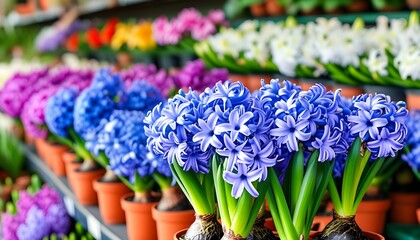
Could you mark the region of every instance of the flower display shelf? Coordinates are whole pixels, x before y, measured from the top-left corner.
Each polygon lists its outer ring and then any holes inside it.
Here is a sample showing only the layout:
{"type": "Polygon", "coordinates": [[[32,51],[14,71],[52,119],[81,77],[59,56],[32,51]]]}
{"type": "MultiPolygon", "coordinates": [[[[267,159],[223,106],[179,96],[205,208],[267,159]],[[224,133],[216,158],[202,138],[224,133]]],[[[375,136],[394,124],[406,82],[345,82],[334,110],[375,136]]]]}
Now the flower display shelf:
{"type": "MultiPolygon", "coordinates": [[[[344,23],[353,23],[356,18],[360,18],[367,24],[372,25],[376,23],[377,17],[381,16],[385,16],[391,19],[396,19],[403,18],[408,19],[410,15],[410,11],[398,11],[396,12],[374,12],[358,13],[336,14],[324,14],[318,15],[300,16],[296,16],[296,20],[300,23],[306,23],[311,22],[315,20],[320,17],[331,18],[335,17],[339,20],[344,23]]],[[[276,17],[271,17],[255,18],[261,21],[274,21],[276,22],[284,20],[287,18],[287,15],[276,17]]],[[[249,19],[241,19],[234,22],[231,26],[236,26],[240,25],[244,21],[249,19]]]]}
{"type": "MultiPolygon", "coordinates": [[[[55,7],[45,11],[37,11],[31,14],[21,15],[15,12],[11,12],[4,21],[3,25],[20,26],[29,25],[33,24],[46,22],[51,21],[59,17],[62,13],[63,9],[60,7],[55,7]]],[[[105,0],[103,1],[88,1],[84,4],[80,6],[80,14],[84,15],[93,13],[113,8],[113,0],[105,0]]],[[[150,0],[118,0],[118,6],[126,6],[132,4],[136,4],[148,1],[150,0]]]]}
{"type": "Polygon", "coordinates": [[[82,224],[84,228],[88,230],[97,240],[121,240],[128,239],[127,235],[126,226],[125,224],[112,225],[108,225],[103,222],[100,216],[99,209],[97,206],[82,206],[76,199],[65,177],[57,177],[28,145],[22,145],[26,157],[28,166],[39,174],[43,180],[55,188],[62,196],[68,212],[71,217],[82,224]]]}

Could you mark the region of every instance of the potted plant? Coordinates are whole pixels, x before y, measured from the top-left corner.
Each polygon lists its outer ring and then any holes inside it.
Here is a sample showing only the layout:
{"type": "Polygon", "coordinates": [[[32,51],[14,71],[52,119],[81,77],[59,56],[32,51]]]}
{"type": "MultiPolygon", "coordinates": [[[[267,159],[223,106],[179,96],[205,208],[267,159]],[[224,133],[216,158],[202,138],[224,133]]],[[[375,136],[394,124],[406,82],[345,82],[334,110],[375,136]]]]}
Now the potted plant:
{"type": "Polygon", "coordinates": [[[266,102],[265,108],[275,121],[271,127],[270,134],[275,140],[276,147],[282,160],[278,165],[268,171],[269,185],[267,197],[271,213],[278,233],[281,239],[308,239],[315,215],[324,196],[333,168],[333,161],[336,154],[342,153],[346,143],[343,135],[345,119],[342,112],[339,91],[333,92],[327,92],[324,86],[316,84],[307,91],[303,91],[297,86],[287,82],[282,85],[277,81],[273,81],[268,85],[263,85],[259,93],[262,102],[266,102]]]}
{"type": "Polygon", "coordinates": [[[417,221],[415,210],[420,207],[420,194],[416,188],[420,180],[419,167],[419,162],[417,157],[419,142],[417,135],[419,128],[417,122],[420,118],[420,114],[419,111],[411,111],[408,118],[407,125],[409,130],[408,132],[407,141],[402,158],[408,165],[415,177],[410,177],[410,169],[400,171],[396,177],[397,188],[391,194],[392,205],[390,219],[393,222],[407,224],[415,224],[417,221]]]}
{"type": "Polygon", "coordinates": [[[391,101],[388,96],[381,94],[371,95],[365,94],[354,98],[343,110],[345,112],[348,129],[347,141],[350,146],[348,153],[341,157],[336,159],[336,164],[342,164],[344,171],[342,178],[336,179],[331,178],[328,184],[328,188],[334,207],[334,218],[318,236],[318,239],[332,239],[344,236],[354,237],[362,239],[365,235],[355,221],[355,217],[358,207],[364,196],[368,187],[388,156],[394,157],[396,152],[403,148],[405,143],[405,138],[407,134],[406,117],[408,113],[403,102],[396,103],[391,101]]]}

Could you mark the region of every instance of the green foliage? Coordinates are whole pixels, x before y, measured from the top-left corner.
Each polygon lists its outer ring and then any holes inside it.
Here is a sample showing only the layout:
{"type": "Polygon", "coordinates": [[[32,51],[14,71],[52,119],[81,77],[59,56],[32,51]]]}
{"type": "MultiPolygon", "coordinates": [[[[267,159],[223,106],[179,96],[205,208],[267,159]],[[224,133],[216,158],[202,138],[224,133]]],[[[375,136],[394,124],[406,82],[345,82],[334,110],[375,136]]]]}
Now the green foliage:
{"type": "Polygon", "coordinates": [[[33,57],[38,54],[35,48],[34,40],[39,32],[41,28],[32,26],[30,27],[4,28],[0,28],[0,37],[1,41],[0,48],[0,61],[9,61],[13,50],[16,46],[22,48],[23,56],[24,58],[29,59],[33,57]]]}
{"type": "Polygon", "coordinates": [[[24,162],[24,155],[19,140],[12,134],[5,130],[0,130],[0,168],[4,170],[10,174],[14,178],[18,177],[22,169],[24,162]]]}
{"type": "Polygon", "coordinates": [[[263,0],[228,0],[224,6],[224,9],[225,13],[228,18],[232,18],[236,17],[242,13],[244,9],[252,5],[253,4],[261,3],[265,1],[263,0]]]}
{"type": "Polygon", "coordinates": [[[397,0],[373,0],[371,1],[374,8],[378,10],[382,10],[386,7],[388,6],[398,8],[402,8],[404,5],[405,1],[397,0]]]}

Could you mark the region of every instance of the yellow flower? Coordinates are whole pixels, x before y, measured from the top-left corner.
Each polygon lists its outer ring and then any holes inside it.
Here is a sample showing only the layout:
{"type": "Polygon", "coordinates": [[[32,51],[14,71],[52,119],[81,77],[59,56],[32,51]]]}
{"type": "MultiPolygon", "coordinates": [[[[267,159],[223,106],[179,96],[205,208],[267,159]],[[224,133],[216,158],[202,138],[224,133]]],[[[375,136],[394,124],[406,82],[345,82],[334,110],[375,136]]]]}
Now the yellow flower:
{"type": "Polygon", "coordinates": [[[114,34],[111,40],[111,48],[115,49],[116,50],[120,49],[123,44],[126,43],[130,34],[132,26],[128,25],[124,23],[119,23],[116,25],[116,29],[114,34]]]}
{"type": "Polygon", "coordinates": [[[143,21],[145,22],[142,22],[137,25],[132,26],[129,36],[127,36],[127,46],[132,49],[137,48],[141,49],[142,50],[148,50],[152,49],[156,47],[156,43],[153,38],[152,26],[152,22],[148,21],[143,21]]]}

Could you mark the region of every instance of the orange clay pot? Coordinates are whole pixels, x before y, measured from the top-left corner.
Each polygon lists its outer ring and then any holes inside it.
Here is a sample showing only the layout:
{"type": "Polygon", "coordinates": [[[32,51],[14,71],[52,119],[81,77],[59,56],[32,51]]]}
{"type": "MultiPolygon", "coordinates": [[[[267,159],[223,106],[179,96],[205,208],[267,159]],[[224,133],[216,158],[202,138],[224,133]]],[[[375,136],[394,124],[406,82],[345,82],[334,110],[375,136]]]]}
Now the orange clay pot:
{"type": "Polygon", "coordinates": [[[156,209],[157,203],[152,208],[152,214],[153,218],[156,222],[158,240],[165,240],[172,239],[174,235],[179,231],[183,229],[188,228],[195,220],[195,214],[194,210],[168,211],[160,211],[156,209]]]}
{"type": "Polygon", "coordinates": [[[416,211],[417,215],[417,220],[420,225],[420,209],[419,207],[416,211]]]}
{"type": "Polygon", "coordinates": [[[265,219],[264,226],[265,227],[272,231],[276,231],[275,225],[272,217],[269,217],[265,219]]]}
{"type": "Polygon", "coordinates": [[[265,80],[264,81],[267,85],[274,77],[271,75],[261,75],[257,74],[259,75],[248,75],[247,81],[245,82],[244,83],[244,84],[251,92],[259,90],[261,87],[261,80],[265,80]]]}
{"type": "Polygon", "coordinates": [[[82,162],[81,161],[77,161],[77,155],[71,152],[67,152],[69,151],[62,153],[62,158],[65,164],[66,173],[68,184],[69,182],[70,187],[74,188],[73,185],[74,174],[73,174],[75,170],[79,168],[82,164],[82,162]]]}
{"type": "Polygon", "coordinates": [[[419,10],[420,8],[420,0],[406,0],[406,3],[409,9],[414,10],[419,10]]]}
{"type": "Polygon", "coordinates": [[[284,14],[285,12],[285,7],[277,3],[277,0],[266,0],[265,4],[266,12],[271,16],[279,16],[284,14]]]}
{"type": "MultiPolygon", "coordinates": [[[[363,232],[366,237],[371,240],[385,240],[385,238],[379,234],[373,232],[369,232],[365,231],[363,232]]],[[[321,233],[321,231],[317,231],[319,232],[311,232],[309,238],[309,240],[311,240],[316,239],[317,235],[321,233]]]]}
{"type": "Polygon", "coordinates": [[[408,224],[417,224],[417,218],[416,211],[420,206],[420,193],[402,193],[394,192],[390,194],[391,204],[391,210],[390,218],[391,222],[397,223],[408,224]]]}
{"type": "Polygon", "coordinates": [[[256,4],[252,4],[250,7],[251,14],[255,17],[262,17],[267,15],[266,8],[264,3],[258,3],[256,4]]]}
{"type": "Polygon", "coordinates": [[[98,202],[97,195],[93,188],[93,182],[95,179],[104,175],[105,171],[104,169],[98,169],[86,171],[79,171],[79,169],[75,169],[72,173],[73,174],[72,179],[72,187],[75,195],[77,199],[81,204],[85,206],[92,205],[96,205],[98,202]]]}
{"type": "Polygon", "coordinates": [[[64,161],[62,157],[63,153],[68,151],[68,147],[64,146],[56,145],[51,145],[51,151],[50,149],[51,159],[51,166],[53,171],[56,175],[60,177],[62,176],[66,176],[66,170],[64,161]]]}
{"type": "Polygon", "coordinates": [[[24,134],[24,138],[25,142],[29,145],[31,145],[35,144],[35,142],[34,138],[32,138],[29,134],[25,132],[24,134]]]}
{"type": "Polygon", "coordinates": [[[346,6],[346,9],[350,12],[368,12],[370,9],[369,1],[363,0],[356,0],[346,6]]]}
{"type": "Polygon", "coordinates": [[[120,182],[105,182],[101,181],[101,178],[97,178],[93,183],[93,187],[96,192],[98,197],[98,204],[101,216],[104,222],[108,224],[112,224],[125,223],[125,214],[121,206],[121,197],[126,194],[130,193],[131,191],[124,183],[120,182]]]}
{"type": "Polygon", "coordinates": [[[14,183],[13,188],[20,191],[21,190],[26,190],[27,188],[31,183],[31,176],[29,175],[21,175],[16,179],[14,183]]]}
{"type": "Polygon", "coordinates": [[[183,229],[179,231],[174,234],[172,239],[175,240],[180,240],[182,236],[183,237],[185,235],[188,230],[188,227],[187,229],[183,229]]]}
{"type": "Polygon", "coordinates": [[[158,239],[157,237],[156,224],[152,217],[152,207],[156,204],[155,202],[147,203],[141,203],[130,201],[134,196],[133,192],[125,195],[121,199],[121,204],[122,208],[125,212],[127,231],[129,240],[154,240],[158,239]]]}
{"type": "Polygon", "coordinates": [[[382,234],[384,227],[388,210],[390,209],[391,203],[391,199],[382,199],[380,200],[363,200],[360,204],[356,212],[356,217],[355,219],[360,228],[364,231],[373,232],[382,234]]]}
{"type": "Polygon", "coordinates": [[[333,220],[333,216],[323,215],[316,215],[314,218],[311,229],[315,231],[321,231],[325,228],[327,224],[333,220]]]}
{"type": "Polygon", "coordinates": [[[248,79],[248,75],[238,74],[229,74],[229,78],[231,82],[236,82],[238,81],[244,84],[248,79]]]}
{"type": "Polygon", "coordinates": [[[341,96],[344,96],[348,98],[352,98],[353,96],[357,96],[364,93],[363,89],[361,87],[357,86],[343,85],[339,84],[335,84],[332,86],[332,90],[334,91],[338,89],[341,89],[341,96]]]}
{"type": "Polygon", "coordinates": [[[406,103],[407,107],[409,110],[413,110],[420,109],[420,90],[409,89],[411,90],[406,90],[406,103]]]}
{"type": "Polygon", "coordinates": [[[51,164],[47,162],[45,157],[46,151],[46,140],[41,138],[37,138],[35,139],[34,140],[35,148],[38,155],[47,165],[48,166],[51,164]]]}

